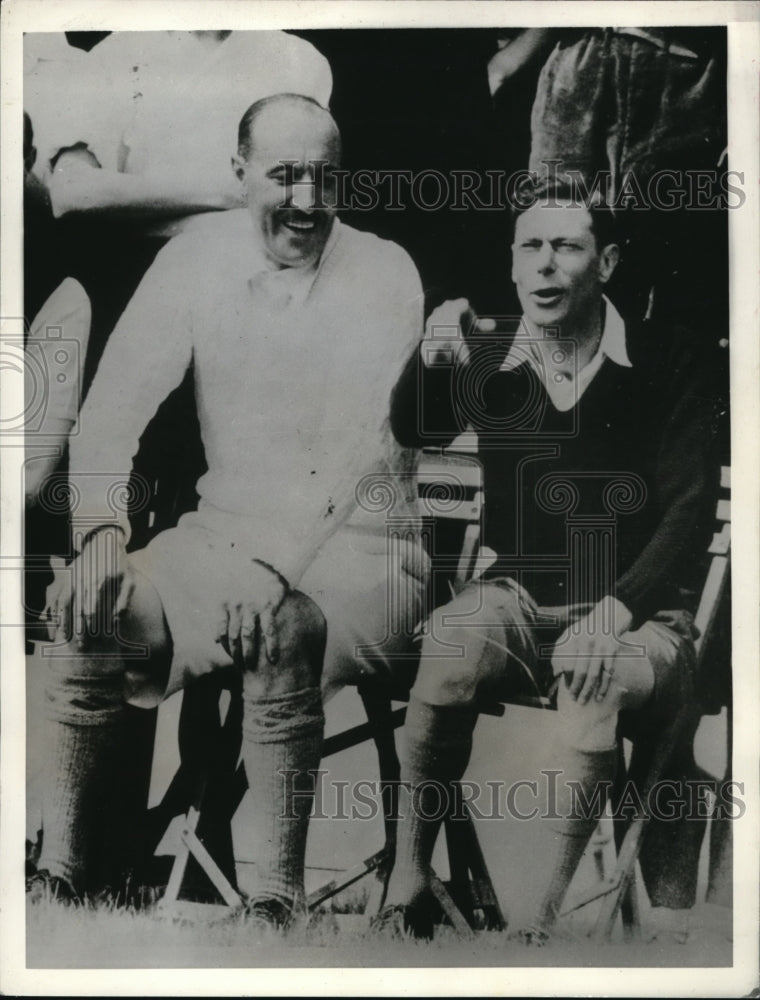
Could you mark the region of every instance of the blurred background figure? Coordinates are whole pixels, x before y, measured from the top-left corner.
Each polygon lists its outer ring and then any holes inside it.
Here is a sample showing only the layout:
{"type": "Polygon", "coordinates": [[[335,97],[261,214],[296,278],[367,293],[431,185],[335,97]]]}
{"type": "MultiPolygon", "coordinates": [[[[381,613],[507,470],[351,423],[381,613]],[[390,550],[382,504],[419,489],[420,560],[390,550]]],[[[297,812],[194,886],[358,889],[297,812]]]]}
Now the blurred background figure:
{"type": "Polygon", "coordinates": [[[604,170],[610,173],[610,202],[618,206],[626,240],[614,298],[623,313],[639,320],[648,312],[659,319],[692,324],[716,340],[727,335],[727,212],[717,204],[719,170],[726,169],[726,31],[720,27],[617,27],[542,32],[541,43],[556,42],[539,76],[531,123],[530,169],[542,173],[552,162],[560,172],[579,171],[589,187],[604,170]],[[703,170],[707,179],[698,196],[688,177],[703,170]],[[686,190],[686,197],[668,206],[673,186],[686,190]],[[659,186],[655,178],[664,171],[674,171],[677,179],[665,176],[659,186]]]}
{"type": "Polygon", "coordinates": [[[43,139],[35,172],[49,189],[52,209],[75,259],[75,273],[89,293],[93,307],[93,340],[84,378],[87,389],[108,335],[154,256],[169,237],[188,227],[201,214],[240,206],[229,168],[238,120],[252,101],[279,92],[300,92],[327,106],[331,90],[330,66],[308,43],[284,32],[167,32],[113,32],[86,52],[70,46],[63,36],[43,36],[40,54],[32,43],[27,81],[33,121],[38,107],[44,118],[43,139]]]}

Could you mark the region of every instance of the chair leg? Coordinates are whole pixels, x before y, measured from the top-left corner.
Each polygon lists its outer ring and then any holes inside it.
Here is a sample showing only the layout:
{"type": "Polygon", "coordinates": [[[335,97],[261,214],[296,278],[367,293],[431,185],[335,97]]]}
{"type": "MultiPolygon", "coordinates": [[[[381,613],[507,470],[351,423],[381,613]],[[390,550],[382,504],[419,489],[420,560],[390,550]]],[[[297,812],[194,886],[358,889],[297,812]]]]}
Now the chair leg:
{"type": "Polygon", "coordinates": [[[447,887],[453,899],[472,927],[482,926],[487,929],[504,929],[507,923],[498,901],[478,838],[475,824],[471,811],[462,798],[461,786],[456,784],[454,794],[454,807],[451,815],[445,822],[445,827],[450,874],[450,881],[447,887]],[[482,921],[476,917],[476,911],[482,911],[482,921]]]}
{"type": "Polygon", "coordinates": [[[641,925],[636,876],[634,870],[621,900],[621,916],[623,924],[623,930],[626,941],[641,940],[641,925]]]}
{"type": "Polygon", "coordinates": [[[386,693],[369,686],[359,686],[359,692],[367,717],[373,728],[373,737],[377,751],[385,833],[385,846],[378,854],[380,861],[372,869],[376,875],[375,883],[367,902],[367,912],[379,912],[385,901],[388,880],[395,858],[398,812],[398,794],[400,778],[400,765],[395,742],[396,715],[393,711],[391,699],[386,693]]]}
{"type": "MultiPolygon", "coordinates": [[[[159,903],[161,909],[171,908],[177,902],[181,888],[190,854],[188,843],[184,839],[176,854],[165,893],[159,903]]],[[[197,826],[201,814],[195,807],[191,806],[187,814],[185,825],[185,830],[194,830],[197,826]]]]}
{"type": "Polygon", "coordinates": [[[604,896],[599,914],[592,935],[593,941],[602,942],[610,940],[614,925],[623,897],[628,890],[634,877],[634,868],[638,855],[647,817],[638,816],[631,823],[618,856],[615,875],[609,891],[604,896]]]}
{"type": "Polygon", "coordinates": [[[473,932],[449,893],[445,885],[435,873],[431,872],[430,884],[433,895],[443,911],[454,927],[457,932],[466,937],[473,937],[473,932]]]}
{"type": "Polygon", "coordinates": [[[471,927],[474,925],[475,900],[470,879],[470,840],[467,827],[468,812],[463,812],[466,808],[462,802],[461,787],[458,783],[452,786],[453,799],[451,815],[447,816],[444,822],[449,871],[448,891],[459,909],[466,917],[471,927]]]}
{"type": "Polygon", "coordinates": [[[307,898],[307,906],[309,910],[313,910],[321,904],[336,895],[364,877],[379,870],[387,862],[387,849],[383,848],[367,859],[355,865],[337,878],[309,894],[307,898]]]}
{"type": "Polygon", "coordinates": [[[477,835],[474,819],[467,806],[467,836],[469,843],[468,854],[473,882],[480,909],[484,912],[485,928],[495,930],[502,930],[507,927],[508,921],[500,906],[477,835]]]}

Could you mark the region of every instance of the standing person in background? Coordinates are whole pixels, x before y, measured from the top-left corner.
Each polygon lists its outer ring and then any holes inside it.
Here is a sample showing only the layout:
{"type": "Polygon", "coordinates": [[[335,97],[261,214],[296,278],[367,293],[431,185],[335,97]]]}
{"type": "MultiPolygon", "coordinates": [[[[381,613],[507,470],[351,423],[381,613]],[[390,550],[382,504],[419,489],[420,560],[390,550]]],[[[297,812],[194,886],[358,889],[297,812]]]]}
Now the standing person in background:
{"type": "Polygon", "coordinates": [[[542,70],[532,111],[530,169],[541,175],[553,165],[559,173],[580,172],[589,189],[604,171],[611,177],[607,201],[617,207],[625,241],[613,299],[626,317],[641,319],[646,313],[668,322],[686,322],[716,342],[727,335],[728,288],[727,269],[727,214],[724,206],[698,204],[688,173],[702,171],[713,173],[708,195],[720,194],[718,179],[727,143],[726,104],[726,31],[717,27],[622,27],[552,31],[555,44],[542,70]],[[662,184],[652,183],[660,172],[675,172],[676,186],[687,193],[686,204],[666,204],[675,179],[664,175],[662,184]]]}
{"type": "Polygon", "coordinates": [[[76,272],[93,303],[93,341],[85,375],[86,391],[107,338],[145,270],[168,238],[188,228],[205,213],[241,206],[240,195],[230,177],[228,163],[221,151],[245,109],[258,99],[280,92],[302,93],[326,107],[331,95],[330,65],[308,43],[284,32],[169,31],[165,32],[113,32],[85,54],[59,40],[56,63],[30,60],[39,36],[27,36],[30,68],[25,84],[33,121],[39,108],[49,126],[39,128],[37,174],[49,190],[53,212],[74,251],[76,272]]]}

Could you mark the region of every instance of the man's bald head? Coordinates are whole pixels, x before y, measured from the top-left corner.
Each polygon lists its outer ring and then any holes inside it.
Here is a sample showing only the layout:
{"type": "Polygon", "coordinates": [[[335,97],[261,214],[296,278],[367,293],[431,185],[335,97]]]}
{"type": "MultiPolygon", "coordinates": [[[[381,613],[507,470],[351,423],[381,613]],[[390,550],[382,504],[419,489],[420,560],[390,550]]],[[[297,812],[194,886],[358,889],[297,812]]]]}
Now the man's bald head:
{"type": "Polygon", "coordinates": [[[242,185],[255,230],[260,235],[265,252],[276,267],[299,267],[317,265],[332,229],[336,208],[336,174],[341,152],[340,136],[332,115],[309,97],[293,94],[280,94],[258,101],[249,108],[239,125],[239,155],[233,158],[233,169],[242,185]]]}
{"type": "Polygon", "coordinates": [[[331,162],[338,164],[341,153],[341,140],[338,128],[331,114],[311,97],[293,93],[282,93],[261,99],[250,106],[241,119],[238,130],[238,155],[245,160],[249,159],[255,147],[270,146],[273,140],[286,143],[288,134],[294,131],[302,134],[305,129],[310,135],[319,134],[331,148],[331,162]]]}

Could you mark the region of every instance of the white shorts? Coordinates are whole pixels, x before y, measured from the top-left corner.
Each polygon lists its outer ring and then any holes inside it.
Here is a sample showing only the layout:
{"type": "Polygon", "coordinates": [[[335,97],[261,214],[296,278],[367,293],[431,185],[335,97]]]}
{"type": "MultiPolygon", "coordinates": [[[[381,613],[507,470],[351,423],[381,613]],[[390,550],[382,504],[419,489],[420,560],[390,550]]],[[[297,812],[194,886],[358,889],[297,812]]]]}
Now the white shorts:
{"type": "MultiPolygon", "coordinates": [[[[371,675],[390,676],[391,670],[417,663],[412,633],[425,612],[425,595],[430,562],[418,538],[411,531],[390,542],[386,535],[370,528],[345,526],[328,540],[305,572],[297,589],[311,597],[324,613],[327,623],[327,646],[322,686],[333,689],[371,675]]],[[[244,581],[251,559],[257,557],[255,542],[240,531],[241,518],[206,509],[184,515],[175,529],[166,530],[130,557],[133,567],[150,581],[160,598],[172,640],[172,658],[168,676],[158,678],[143,661],[127,661],[128,702],[150,708],[203,674],[232,667],[232,660],[215,638],[221,603],[228,598],[236,580],[244,581]]]]}

